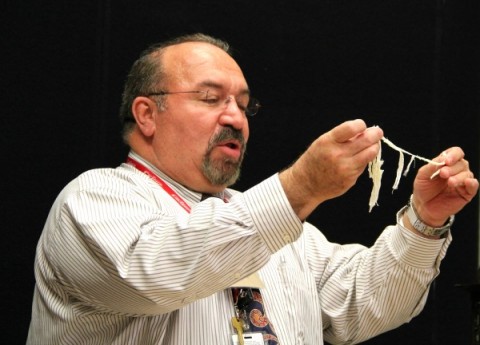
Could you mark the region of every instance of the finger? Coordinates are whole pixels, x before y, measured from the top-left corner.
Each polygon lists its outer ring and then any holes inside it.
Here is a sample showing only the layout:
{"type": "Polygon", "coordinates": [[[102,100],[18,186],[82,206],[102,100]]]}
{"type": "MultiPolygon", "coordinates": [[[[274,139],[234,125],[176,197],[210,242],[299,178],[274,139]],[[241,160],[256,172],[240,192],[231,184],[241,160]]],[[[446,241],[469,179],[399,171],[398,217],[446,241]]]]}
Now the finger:
{"type": "Polygon", "coordinates": [[[476,195],[478,191],[479,185],[479,183],[477,179],[471,178],[470,178],[463,180],[462,183],[457,185],[453,187],[456,191],[465,201],[470,202],[476,195]]]}
{"type": "Polygon", "coordinates": [[[462,171],[462,172],[455,174],[448,178],[448,185],[452,187],[462,186],[469,185],[475,186],[475,182],[478,182],[474,177],[473,173],[470,171],[462,171]]]}
{"type": "Polygon", "coordinates": [[[355,167],[357,171],[358,171],[360,175],[365,169],[367,167],[368,163],[374,160],[378,153],[379,144],[374,144],[376,145],[369,146],[358,152],[353,156],[350,165],[351,163],[352,168],[355,167]]]}
{"type": "Polygon", "coordinates": [[[472,178],[470,178],[465,180],[465,189],[469,196],[471,196],[470,200],[474,197],[475,197],[478,192],[479,188],[479,183],[478,179],[472,178]]]}
{"type": "Polygon", "coordinates": [[[453,147],[448,149],[443,152],[437,157],[433,160],[439,162],[445,162],[445,165],[450,166],[463,159],[465,155],[462,149],[458,147],[453,147]]]}
{"type": "Polygon", "coordinates": [[[473,177],[471,173],[466,171],[462,171],[462,172],[455,174],[452,175],[448,177],[448,182],[449,186],[453,187],[458,186],[464,185],[465,180],[473,177]]]}
{"type": "MultiPolygon", "coordinates": [[[[433,174],[432,173],[431,179],[438,175],[444,178],[454,177],[455,176],[463,173],[462,177],[465,178],[473,177],[473,173],[470,171],[469,166],[469,162],[464,159],[460,159],[462,160],[458,161],[451,165],[446,165],[440,168],[433,174]]],[[[457,177],[460,178],[460,176],[457,177]]]]}
{"type": "Polygon", "coordinates": [[[349,143],[351,143],[351,149],[354,154],[360,153],[365,150],[374,151],[374,156],[377,154],[380,147],[380,141],[383,136],[383,131],[378,127],[369,127],[364,131],[349,140],[349,143]]]}
{"type": "Polygon", "coordinates": [[[365,122],[360,119],[356,119],[358,120],[353,120],[345,122],[332,129],[330,132],[330,134],[333,140],[338,143],[342,143],[346,142],[358,134],[363,132],[367,128],[365,122]]]}
{"type": "Polygon", "coordinates": [[[458,147],[453,147],[444,151],[439,155],[433,159],[433,162],[443,163],[443,165],[433,164],[424,165],[423,169],[426,173],[430,175],[430,179],[434,179],[438,176],[445,178],[447,178],[452,175],[447,167],[447,166],[451,166],[456,165],[459,160],[463,159],[464,153],[462,149],[458,147]]]}
{"type": "Polygon", "coordinates": [[[467,160],[463,159],[451,166],[447,166],[446,165],[445,170],[447,170],[450,176],[453,176],[464,172],[467,173],[467,177],[473,177],[473,173],[470,171],[469,167],[469,163],[467,160]]]}

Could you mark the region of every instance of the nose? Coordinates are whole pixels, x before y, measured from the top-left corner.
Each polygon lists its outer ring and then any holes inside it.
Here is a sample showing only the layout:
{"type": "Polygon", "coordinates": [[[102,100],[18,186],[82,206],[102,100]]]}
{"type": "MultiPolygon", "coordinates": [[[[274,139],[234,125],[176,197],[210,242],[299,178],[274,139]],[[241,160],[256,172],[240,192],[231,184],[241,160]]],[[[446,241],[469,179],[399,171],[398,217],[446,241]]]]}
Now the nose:
{"type": "Polygon", "coordinates": [[[225,100],[225,108],[221,115],[219,119],[219,123],[223,126],[231,126],[236,129],[241,130],[246,126],[248,122],[245,113],[240,108],[234,96],[228,96],[225,100]]]}

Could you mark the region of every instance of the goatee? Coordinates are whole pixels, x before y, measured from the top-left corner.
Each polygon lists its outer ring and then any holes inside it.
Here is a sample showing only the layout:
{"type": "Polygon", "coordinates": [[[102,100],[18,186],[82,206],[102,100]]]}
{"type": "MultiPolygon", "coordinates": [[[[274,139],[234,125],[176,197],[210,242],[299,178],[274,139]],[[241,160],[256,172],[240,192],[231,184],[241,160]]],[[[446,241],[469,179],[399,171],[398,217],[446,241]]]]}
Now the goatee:
{"type": "Polygon", "coordinates": [[[202,169],[205,176],[213,185],[221,185],[230,186],[234,184],[238,179],[240,177],[241,167],[246,149],[246,145],[245,140],[241,131],[228,127],[224,127],[221,131],[214,136],[210,141],[202,164],[202,169]],[[229,140],[234,140],[239,142],[241,152],[240,157],[236,161],[229,158],[218,159],[214,160],[211,157],[212,150],[216,147],[217,144],[229,140]]]}

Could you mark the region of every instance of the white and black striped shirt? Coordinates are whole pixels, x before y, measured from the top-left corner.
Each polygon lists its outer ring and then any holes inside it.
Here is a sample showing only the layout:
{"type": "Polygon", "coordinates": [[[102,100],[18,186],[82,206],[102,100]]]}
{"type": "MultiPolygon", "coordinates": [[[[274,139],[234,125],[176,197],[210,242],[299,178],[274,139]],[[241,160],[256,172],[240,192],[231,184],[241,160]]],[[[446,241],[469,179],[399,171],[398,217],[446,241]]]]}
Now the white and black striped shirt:
{"type": "MultiPolygon", "coordinates": [[[[429,286],[438,273],[438,268],[451,239],[431,240],[418,237],[398,224],[386,228],[372,248],[366,248],[360,245],[340,245],[328,242],[321,232],[310,224],[301,222],[291,208],[276,175],[241,194],[227,189],[228,204],[216,197],[200,202],[201,196],[176,183],[153,167],[148,166],[191,206],[191,213],[187,212],[155,182],[131,166],[124,164],[116,169],[97,169],[82,174],[63,190],[53,205],[38,245],[35,264],[36,285],[34,295],[32,317],[27,344],[52,345],[56,344],[203,345],[231,344],[232,327],[230,321],[234,311],[229,286],[258,270],[265,285],[262,294],[267,314],[272,322],[282,345],[299,344],[323,345],[323,339],[332,343],[358,342],[400,325],[418,314],[424,305],[429,286]]],[[[131,153],[138,160],[147,165],[141,158],[131,153]]]]}

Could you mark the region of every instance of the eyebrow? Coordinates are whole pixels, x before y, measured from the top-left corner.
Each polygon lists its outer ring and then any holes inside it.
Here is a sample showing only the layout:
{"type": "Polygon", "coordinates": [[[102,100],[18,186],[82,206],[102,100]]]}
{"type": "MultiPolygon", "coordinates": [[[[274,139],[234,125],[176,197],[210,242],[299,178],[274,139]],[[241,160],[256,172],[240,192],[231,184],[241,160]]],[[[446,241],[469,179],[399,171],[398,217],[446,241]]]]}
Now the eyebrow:
{"type": "MultiPolygon", "coordinates": [[[[201,87],[206,87],[213,88],[219,90],[224,89],[224,86],[221,84],[212,80],[204,80],[198,84],[200,88],[201,87]]],[[[242,95],[250,95],[250,90],[247,88],[245,88],[241,90],[239,94],[242,95]]]]}

